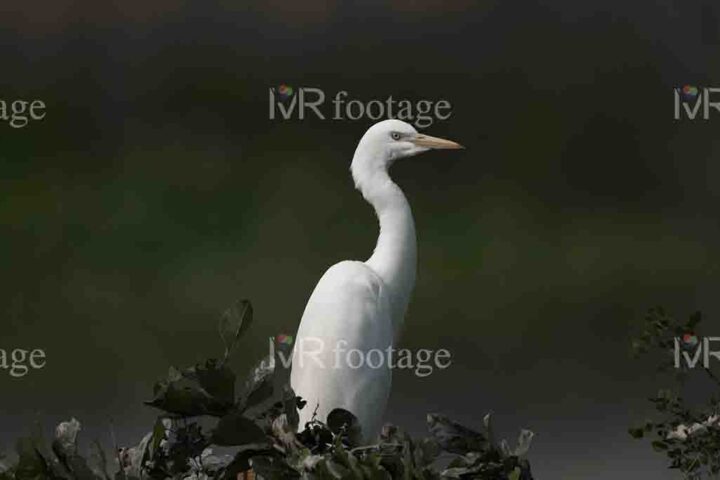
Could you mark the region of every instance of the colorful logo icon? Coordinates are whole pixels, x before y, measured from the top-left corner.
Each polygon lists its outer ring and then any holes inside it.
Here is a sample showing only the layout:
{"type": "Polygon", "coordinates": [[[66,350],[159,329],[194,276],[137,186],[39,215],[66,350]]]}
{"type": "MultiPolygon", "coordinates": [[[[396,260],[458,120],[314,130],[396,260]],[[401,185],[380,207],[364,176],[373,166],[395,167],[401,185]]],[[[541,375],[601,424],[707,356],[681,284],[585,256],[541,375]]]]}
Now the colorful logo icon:
{"type": "Polygon", "coordinates": [[[681,90],[684,97],[687,98],[692,99],[696,98],[699,92],[698,88],[696,86],[688,85],[684,85],[681,90]]]}
{"type": "Polygon", "coordinates": [[[289,98],[294,94],[294,90],[292,87],[285,84],[283,84],[278,87],[278,93],[280,97],[281,100],[285,100],[289,98]]]}
{"type": "Polygon", "coordinates": [[[285,345],[292,345],[294,341],[294,337],[290,335],[282,334],[280,334],[276,336],[276,340],[278,344],[285,345]]]}
{"type": "Polygon", "coordinates": [[[697,345],[699,341],[698,337],[692,333],[687,333],[682,336],[682,340],[684,344],[688,346],[693,347],[697,345]]]}

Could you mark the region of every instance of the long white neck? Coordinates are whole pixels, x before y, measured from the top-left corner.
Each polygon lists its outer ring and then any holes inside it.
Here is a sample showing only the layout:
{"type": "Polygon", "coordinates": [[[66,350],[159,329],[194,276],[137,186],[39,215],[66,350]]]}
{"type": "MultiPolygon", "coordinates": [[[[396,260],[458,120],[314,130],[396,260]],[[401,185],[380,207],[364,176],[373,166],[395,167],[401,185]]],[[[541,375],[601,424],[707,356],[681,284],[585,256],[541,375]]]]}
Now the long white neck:
{"type": "Polygon", "coordinates": [[[352,170],[356,185],[366,200],[373,206],[380,224],[380,231],[376,246],[372,255],[365,263],[379,275],[392,293],[394,312],[395,329],[398,330],[405,314],[415,282],[417,263],[417,251],[415,226],[410,206],[403,192],[391,179],[384,164],[376,161],[363,161],[362,152],[357,150],[352,170]]]}

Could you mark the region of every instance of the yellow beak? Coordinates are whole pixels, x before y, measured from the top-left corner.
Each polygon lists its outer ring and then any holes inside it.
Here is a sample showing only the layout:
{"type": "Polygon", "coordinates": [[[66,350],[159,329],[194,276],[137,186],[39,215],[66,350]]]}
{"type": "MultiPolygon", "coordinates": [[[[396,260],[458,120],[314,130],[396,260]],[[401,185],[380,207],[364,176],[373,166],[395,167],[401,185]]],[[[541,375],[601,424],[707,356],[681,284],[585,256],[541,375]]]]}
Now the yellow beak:
{"type": "Polygon", "coordinates": [[[418,134],[410,140],[413,143],[418,146],[423,147],[434,149],[463,149],[464,147],[458,143],[448,140],[427,135],[422,134],[418,134]]]}

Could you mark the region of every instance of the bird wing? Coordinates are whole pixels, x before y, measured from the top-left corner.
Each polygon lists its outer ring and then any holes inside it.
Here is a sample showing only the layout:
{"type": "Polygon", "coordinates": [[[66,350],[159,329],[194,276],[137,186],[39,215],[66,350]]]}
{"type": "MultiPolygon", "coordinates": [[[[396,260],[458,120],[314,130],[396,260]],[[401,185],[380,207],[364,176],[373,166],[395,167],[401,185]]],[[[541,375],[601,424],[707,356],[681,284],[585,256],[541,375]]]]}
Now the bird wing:
{"type": "Polygon", "coordinates": [[[295,343],[291,381],[294,390],[309,403],[301,412],[301,428],[309,420],[317,406],[318,420],[324,421],[328,413],[335,408],[347,409],[357,416],[365,436],[374,435],[379,428],[390,391],[391,373],[387,365],[387,350],[392,347],[394,339],[390,300],[386,287],[380,277],[363,262],[346,261],[334,265],[323,275],[308,302],[303,315],[295,343]],[[372,349],[384,352],[383,365],[378,369],[379,352],[367,355],[372,349]]]}

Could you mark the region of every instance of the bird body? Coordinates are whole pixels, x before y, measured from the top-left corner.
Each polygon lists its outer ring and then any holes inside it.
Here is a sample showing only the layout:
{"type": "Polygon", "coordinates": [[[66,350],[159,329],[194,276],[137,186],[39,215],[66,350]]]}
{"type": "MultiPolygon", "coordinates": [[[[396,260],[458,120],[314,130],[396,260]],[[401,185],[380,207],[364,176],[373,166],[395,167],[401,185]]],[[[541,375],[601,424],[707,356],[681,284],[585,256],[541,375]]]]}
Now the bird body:
{"type": "Polygon", "coordinates": [[[354,349],[364,353],[374,349],[384,352],[394,344],[393,320],[391,316],[391,294],[381,278],[362,261],[343,261],[329,268],[319,282],[309,300],[295,341],[305,352],[304,356],[296,355],[293,361],[292,384],[298,394],[309,403],[301,412],[301,426],[311,419],[316,407],[319,420],[324,420],[333,408],[339,407],[351,411],[358,419],[363,432],[375,432],[380,428],[377,410],[387,403],[391,381],[391,370],[387,368],[348,368],[348,364],[356,365],[360,356],[348,353],[354,349]],[[326,321],[305,321],[305,319],[326,319],[326,321]],[[320,352],[313,358],[313,352],[320,352]]]}
{"type": "Polygon", "coordinates": [[[461,148],[457,143],[420,134],[410,124],[397,120],[386,120],[373,125],[359,142],[350,168],[357,188],[374,209],[380,225],[380,232],[374,252],[367,261],[343,261],[329,268],[320,280],[307,303],[295,340],[291,378],[291,386],[308,403],[300,413],[300,429],[316,414],[318,420],[324,421],[333,409],[342,408],[352,412],[358,419],[364,439],[371,439],[378,433],[390,391],[392,375],[389,357],[404,318],[415,282],[416,268],[416,232],[410,205],[402,191],[390,178],[388,169],[396,159],[415,155],[433,148],[461,148]]]}

